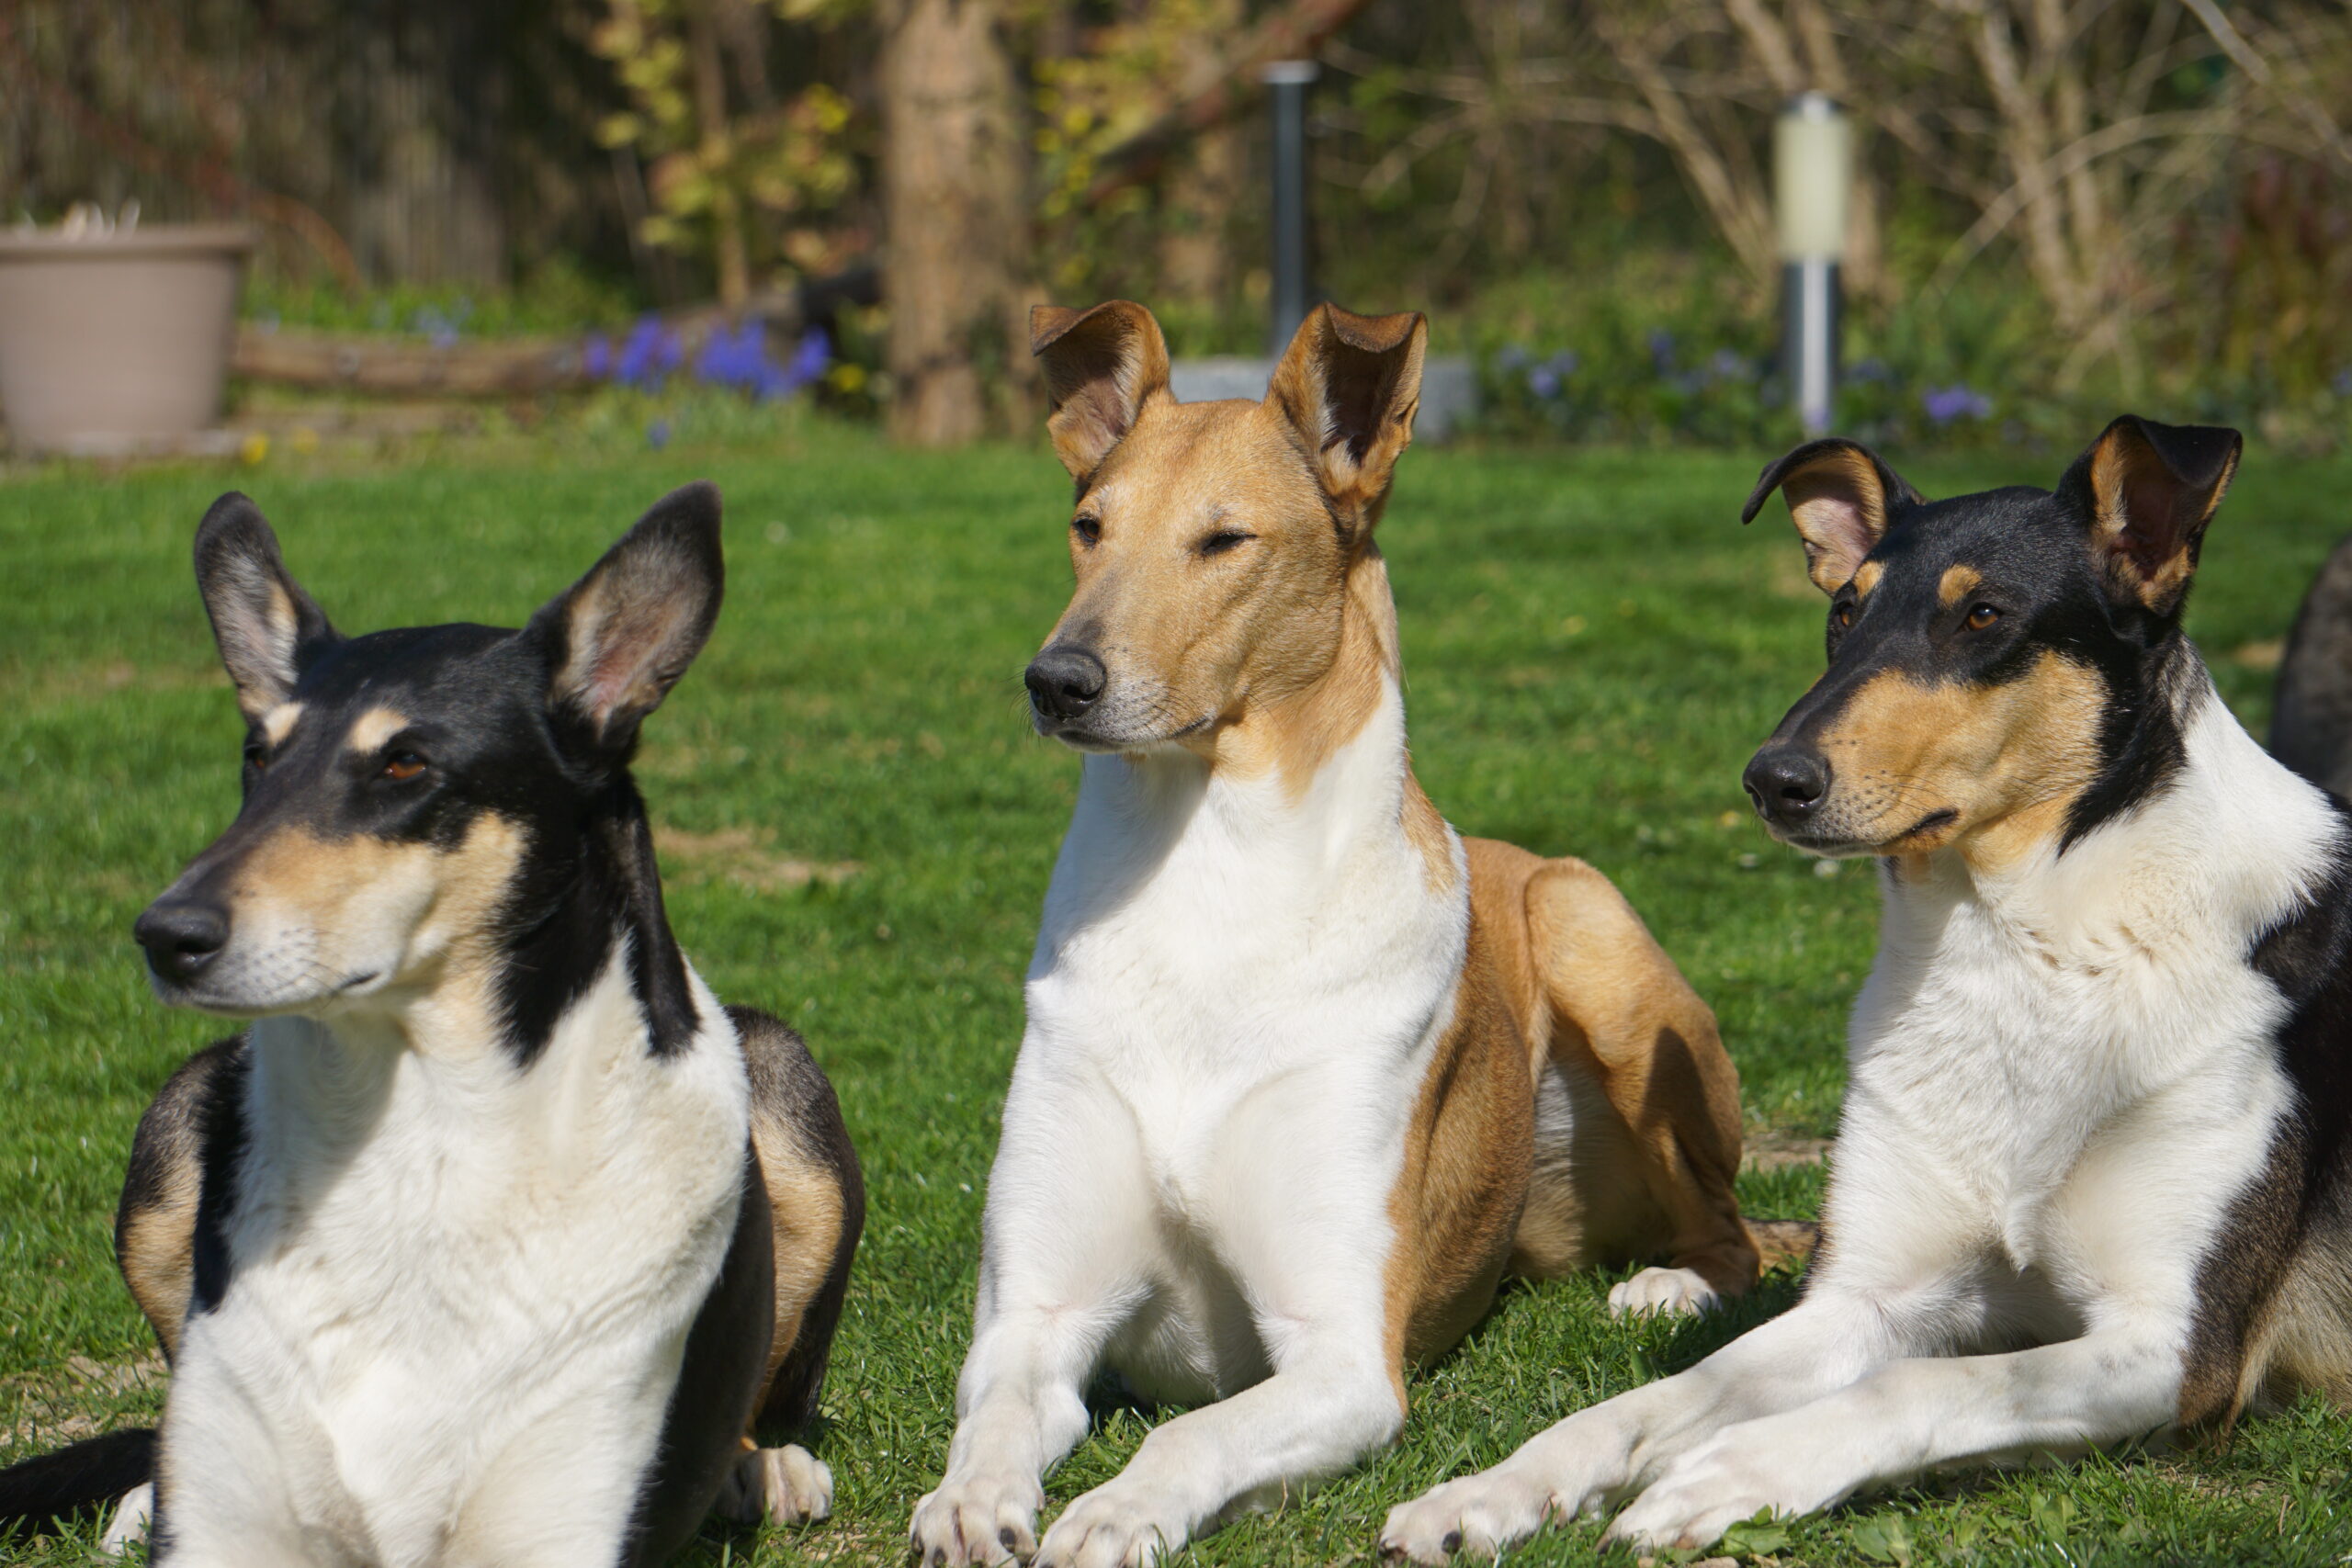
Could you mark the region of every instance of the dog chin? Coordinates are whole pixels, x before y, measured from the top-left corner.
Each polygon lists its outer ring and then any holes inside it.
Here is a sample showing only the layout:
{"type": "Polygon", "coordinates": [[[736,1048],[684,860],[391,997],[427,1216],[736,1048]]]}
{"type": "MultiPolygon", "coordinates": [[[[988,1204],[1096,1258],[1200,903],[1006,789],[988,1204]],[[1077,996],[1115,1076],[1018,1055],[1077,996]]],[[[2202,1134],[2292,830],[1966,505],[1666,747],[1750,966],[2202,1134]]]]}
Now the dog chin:
{"type": "Polygon", "coordinates": [[[153,992],[164,1004],[228,1020],[249,1021],[266,1017],[319,1013],[338,1001],[360,998],[380,988],[383,976],[377,973],[363,973],[325,987],[258,992],[236,986],[175,985],[151,973],[149,976],[153,992]]]}
{"type": "Polygon", "coordinates": [[[1784,829],[1768,822],[1766,830],[1777,840],[1807,854],[1826,859],[1860,859],[1928,852],[1950,843],[1959,813],[1948,807],[1929,813],[1891,837],[1869,831],[1860,835],[1835,830],[1835,824],[1817,824],[1809,829],[1784,829]]]}

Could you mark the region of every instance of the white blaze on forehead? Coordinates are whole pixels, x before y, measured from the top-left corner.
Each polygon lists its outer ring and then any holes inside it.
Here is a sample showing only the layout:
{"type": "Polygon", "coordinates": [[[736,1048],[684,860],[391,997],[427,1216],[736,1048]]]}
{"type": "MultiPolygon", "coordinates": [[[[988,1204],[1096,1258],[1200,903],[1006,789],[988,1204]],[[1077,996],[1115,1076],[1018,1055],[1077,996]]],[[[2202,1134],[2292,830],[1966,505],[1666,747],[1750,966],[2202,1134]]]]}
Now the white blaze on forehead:
{"type": "Polygon", "coordinates": [[[267,710],[261,717],[261,728],[266,739],[271,747],[281,745],[303,712],[303,704],[289,701],[278,704],[267,710]]]}
{"type": "Polygon", "coordinates": [[[377,706],[367,711],[355,722],[347,737],[348,749],[357,752],[372,752],[410,725],[410,721],[403,714],[385,706],[377,706]]]}

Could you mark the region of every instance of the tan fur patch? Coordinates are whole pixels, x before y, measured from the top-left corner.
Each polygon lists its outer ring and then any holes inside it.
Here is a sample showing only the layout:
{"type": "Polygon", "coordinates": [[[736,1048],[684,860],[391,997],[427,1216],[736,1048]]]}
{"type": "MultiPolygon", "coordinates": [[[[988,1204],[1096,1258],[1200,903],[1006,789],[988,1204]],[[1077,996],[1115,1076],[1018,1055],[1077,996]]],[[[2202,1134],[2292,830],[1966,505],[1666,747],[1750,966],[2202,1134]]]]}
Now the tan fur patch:
{"type": "Polygon", "coordinates": [[[1555,1072],[1577,1111],[1570,1131],[1576,1148],[1537,1148],[1527,1208],[1514,1241],[1513,1271],[1543,1277],[1598,1263],[1661,1260],[1696,1271],[1722,1295],[1741,1295],[1758,1278],[1758,1252],[1738,1213],[1733,1185],[1741,1156],[1737,1073],[1722,1046],[1713,1017],[1608,878],[1579,860],[1543,858],[1496,840],[1470,840],[1474,909],[1499,936],[1495,952],[1529,1052],[1531,1081],[1555,1072]]]}
{"type": "Polygon", "coordinates": [[[266,742],[273,748],[282,745],[303,712],[303,704],[289,701],[278,704],[263,715],[259,722],[266,742]]]}
{"type": "Polygon", "coordinates": [[[164,1165],[159,1196],[153,1203],[124,1213],[117,1239],[118,1260],[136,1303],[153,1327],[166,1357],[175,1356],[193,1283],[193,1236],[200,1188],[198,1152],[192,1134],[164,1165]]]}
{"type": "Polygon", "coordinates": [[[1405,1407],[1404,1368],[1428,1360],[1457,1342],[1487,1309],[1502,1274],[1527,1191],[1533,1130],[1533,1102],[1522,1043],[1490,958],[1488,941],[1474,912],[1467,950],[1453,1018],[1419,1089],[1401,1168],[1388,1204],[1394,1239],[1385,1275],[1385,1352],[1400,1409],[1405,1407]]]}
{"type": "Polygon", "coordinates": [[[2098,727],[2105,710],[2106,690],[2095,672],[2053,652],[2045,652],[2027,676],[2002,684],[1925,683],[1894,670],[1873,678],[1850,698],[1819,741],[1833,768],[1833,787],[1820,828],[1888,853],[1917,854],[1962,840],[1972,865],[1998,870],[2034,852],[2059,830],[2073,799],[2097,776],[2098,727]],[[1917,826],[1945,811],[1953,817],[1922,829],[1917,826]]]}
{"type": "Polygon", "coordinates": [[[1945,570],[1939,581],[1939,601],[1945,607],[1956,605],[1962,598],[1975,592],[1983,583],[1982,574],[1975,569],[1964,564],[1954,564],[1945,570]]]}
{"type": "Polygon", "coordinates": [[[374,752],[393,737],[408,728],[410,721],[407,716],[390,707],[377,706],[367,711],[355,722],[345,740],[349,750],[363,754],[374,752]]]}
{"type": "Polygon", "coordinates": [[[1852,581],[1858,599],[1867,597],[1883,579],[1884,570],[1883,563],[1876,561],[1865,561],[1855,573],[1852,581]]]}
{"type": "Polygon", "coordinates": [[[752,1136],[772,1212],[775,1262],[774,1304],[775,1326],[768,1363],[753,1409],[759,1411],[780,1368],[799,1339],[802,1318],[827,1280],[840,1244],[845,1211],[842,1190],[834,1173],[803,1149],[788,1122],[754,1111],[752,1136]]]}

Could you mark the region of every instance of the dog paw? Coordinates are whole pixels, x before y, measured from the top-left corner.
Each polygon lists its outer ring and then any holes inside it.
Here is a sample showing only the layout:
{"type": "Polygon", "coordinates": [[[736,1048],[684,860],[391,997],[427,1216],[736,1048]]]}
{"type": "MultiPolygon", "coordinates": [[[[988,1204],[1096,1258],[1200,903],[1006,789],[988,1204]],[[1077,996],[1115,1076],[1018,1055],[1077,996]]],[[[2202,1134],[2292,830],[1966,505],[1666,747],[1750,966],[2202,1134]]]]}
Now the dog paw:
{"type": "Polygon", "coordinates": [[[1555,1519],[1570,1517],[1580,1509],[1564,1506],[1559,1494],[1537,1477],[1505,1467],[1443,1483],[1417,1500],[1392,1507],[1377,1539],[1382,1557],[1426,1565],[1444,1563],[1459,1553],[1491,1559],[1555,1519]]]}
{"type": "Polygon", "coordinates": [[[1719,1299],[1714,1290],[1693,1269],[1652,1266],[1611,1289],[1608,1303],[1611,1317],[1698,1314],[1713,1308],[1719,1299]]]}
{"type": "Polygon", "coordinates": [[[153,1510],[153,1485],[150,1483],[136,1487],[124,1495],[105,1529],[98,1546],[99,1555],[108,1558],[123,1557],[130,1547],[148,1539],[153,1510]]]}
{"type": "Polygon", "coordinates": [[[1080,1496],[1068,1507],[1046,1532],[1035,1556],[1036,1568],[1148,1568],[1183,1547],[1188,1538],[1188,1522],[1175,1507],[1154,1498],[1137,1486],[1115,1480],[1080,1496]]]}
{"type": "Polygon", "coordinates": [[[744,1452],[724,1483],[715,1509],[725,1517],[743,1523],[806,1524],[829,1517],[834,1486],[829,1467],[797,1444],[744,1452]]]}
{"type": "Polygon", "coordinates": [[[956,1568],[959,1565],[1026,1562],[1036,1552],[1035,1518],[1044,1499],[1035,1482],[980,1479],[946,1482],[917,1503],[909,1534],[914,1555],[922,1568],[956,1568]]]}
{"type": "Polygon", "coordinates": [[[1605,1540],[1628,1543],[1642,1551],[1697,1550],[1716,1542],[1730,1527],[1767,1510],[1785,1518],[1814,1512],[1830,1499],[1801,1496],[1761,1457],[1744,1450],[1741,1445],[1720,1438],[1683,1456],[1626,1507],[1611,1524],[1605,1540]]]}

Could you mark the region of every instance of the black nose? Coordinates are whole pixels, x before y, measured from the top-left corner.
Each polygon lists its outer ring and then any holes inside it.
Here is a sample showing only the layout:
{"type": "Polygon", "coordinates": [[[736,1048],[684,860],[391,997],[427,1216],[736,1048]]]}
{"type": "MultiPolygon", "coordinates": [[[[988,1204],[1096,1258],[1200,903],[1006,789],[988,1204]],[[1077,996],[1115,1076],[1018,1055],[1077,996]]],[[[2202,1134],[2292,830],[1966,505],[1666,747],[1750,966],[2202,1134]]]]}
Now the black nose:
{"type": "Polygon", "coordinates": [[[1753,758],[1743,774],[1743,784],[1762,816],[1776,822],[1788,823],[1803,819],[1817,807],[1829,788],[1831,771],[1826,760],[1810,748],[1784,743],[1767,746],[1753,758]]]}
{"type": "Polygon", "coordinates": [[[1080,716],[1100,697],[1108,679],[1104,665],[1091,651],[1071,645],[1058,644],[1047,647],[1027,666],[1023,679],[1037,711],[1052,718],[1069,719],[1080,716]]]}
{"type": "Polygon", "coordinates": [[[216,906],[197,900],[166,898],[149,907],[134,923],[134,937],[145,951],[150,966],[156,976],[169,982],[184,985],[193,980],[219,953],[228,941],[229,922],[226,913],[216,906]]]}

